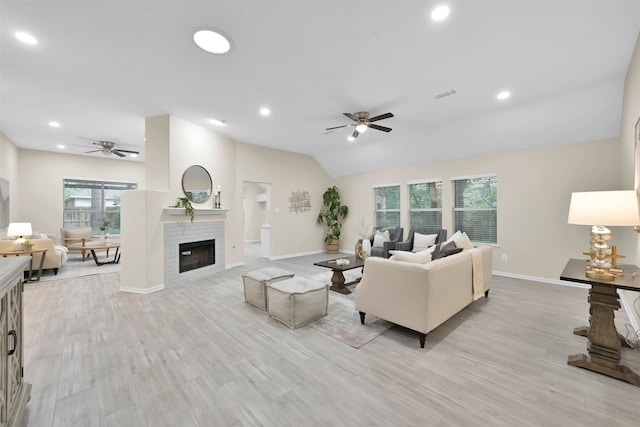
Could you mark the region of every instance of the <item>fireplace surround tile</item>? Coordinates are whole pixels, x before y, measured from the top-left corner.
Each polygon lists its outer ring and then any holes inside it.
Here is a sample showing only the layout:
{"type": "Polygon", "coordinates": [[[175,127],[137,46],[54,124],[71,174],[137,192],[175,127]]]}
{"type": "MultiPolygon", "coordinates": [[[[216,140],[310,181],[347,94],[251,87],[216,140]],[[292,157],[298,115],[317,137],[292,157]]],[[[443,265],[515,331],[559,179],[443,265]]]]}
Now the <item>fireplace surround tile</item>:
{"type": "Polygon", "coordinates": [[[217,272],[225,271],[225,225],[224,221],[197,221],[192,223],[185,221],[186,222],[164,223],[164,277],[165,287],[168,288],[179,286],[188,281],[195,279],[217,272]],[[179,273],[179,244],[204,240],[215,239],[215,253],[216,255],[215,264],[181,273],[179,273]]]}

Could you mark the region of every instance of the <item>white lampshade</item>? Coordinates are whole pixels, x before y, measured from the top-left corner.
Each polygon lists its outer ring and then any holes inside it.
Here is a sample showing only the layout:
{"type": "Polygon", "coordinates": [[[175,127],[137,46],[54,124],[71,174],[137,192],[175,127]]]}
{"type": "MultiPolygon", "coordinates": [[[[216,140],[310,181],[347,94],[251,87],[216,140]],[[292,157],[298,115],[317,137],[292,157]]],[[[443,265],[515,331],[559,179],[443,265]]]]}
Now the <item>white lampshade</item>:
{"type": "Polygon", "coordinates": [[[620,226],[631,226],[640,225],[640,212],[638,206],[638,199],[635,191],[630,190],[628,191],[607,191],[585,192],[576,192],[572,193],[568,218],[568,224],[585,225],[620,226]]]}
{"type": "Polygon", "coordinates": [[[11,237],[15,237],[32,236],[32,230],[31,223],[10,223],[7,232],[7,236],[11,237]]]}
{"type": "Polygon", "coordinates": [[[364,133],[368,128],[369,127],[365,124],[362,123],[358,124],[357,124],[355,128],[359,133],[364,133]]]}

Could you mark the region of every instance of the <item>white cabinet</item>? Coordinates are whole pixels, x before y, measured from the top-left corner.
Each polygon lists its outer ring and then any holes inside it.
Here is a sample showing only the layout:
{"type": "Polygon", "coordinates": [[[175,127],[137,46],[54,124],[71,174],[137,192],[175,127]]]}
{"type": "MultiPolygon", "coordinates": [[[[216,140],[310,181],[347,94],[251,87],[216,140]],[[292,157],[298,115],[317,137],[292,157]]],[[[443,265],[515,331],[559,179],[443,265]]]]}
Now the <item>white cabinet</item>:
{"type": "Polygon", "coordinates": [[[3,338],[0,341],[0,426],[14,426],[21,425],[25,409],[30,396],[31,385],[23,383],[23,307],[22,303],[23,283],[23,269],[29,261],[29,257],[15,257],[11,258],[0,258],[0,333],[3,338]]]}

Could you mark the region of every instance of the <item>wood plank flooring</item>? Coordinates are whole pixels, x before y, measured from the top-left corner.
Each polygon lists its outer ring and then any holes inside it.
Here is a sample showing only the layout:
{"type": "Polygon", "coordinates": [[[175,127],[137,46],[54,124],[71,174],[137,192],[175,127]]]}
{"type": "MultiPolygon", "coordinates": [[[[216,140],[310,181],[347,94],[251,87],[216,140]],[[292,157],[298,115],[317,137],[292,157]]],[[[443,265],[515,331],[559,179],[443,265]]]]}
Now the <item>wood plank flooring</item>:
{"type": "MultiPolygon", "coordinates": [[[[397,326],[357,350],[308,327],[292,331],[243,300],[241,273],[268,265],[276,265],[305,276],[327,270],[311,265],[328,257],[321,254],[271,262],[257,257],[246,264],[180,287],[145,296],[119,292],[119,273],[115,273],[24,285],[25,380],[34,386],[24,426],[543,426],[636,426],[640,417],[640,389],[609,377],[566,365],[567,355],[586,352],[586,339],[572,334],[573,328],[588,323],[587,289],[495,277],[489,298],[478,300],[427,336],[426,348],[420,350],[416,333],[397,326]]],[[[640,350],[623,349],[623,363],[640,373],[640,350]]],[[[624,331],[625,314],[618,310],[616,323],[624,331]]],[[[356,311],[352,321],[359,322],[356,311]]]]}

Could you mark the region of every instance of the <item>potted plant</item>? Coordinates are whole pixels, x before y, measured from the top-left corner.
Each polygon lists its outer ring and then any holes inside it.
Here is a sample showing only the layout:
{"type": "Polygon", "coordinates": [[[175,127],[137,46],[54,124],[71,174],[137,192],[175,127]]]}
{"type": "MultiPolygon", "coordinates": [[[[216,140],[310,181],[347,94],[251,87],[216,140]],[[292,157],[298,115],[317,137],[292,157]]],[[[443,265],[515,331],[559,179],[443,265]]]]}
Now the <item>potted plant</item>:
{"type": "Polygon", "coordinates": [[[190,217],[191,222],[193,222],[195,214],[194,209],[192,205],[190,200],[186,197],[180,197],[178,198],[177,199],[177,203],[170,207],[184,208],[185,210],[185,215],[190,217]]]}
{"type": "Polygon", "coordinates": [[[339,192],[336,186],[328,188],[323,195],[323,207],[318,215],[317,224],[326,224],[327,228],[327,232],[325,238],[326,249],[327,253],[333,254],[338,253],[339,245],[339,240],[341,232],[342,220],[348,215],[348,207],[341,204],[339,192]]]}

